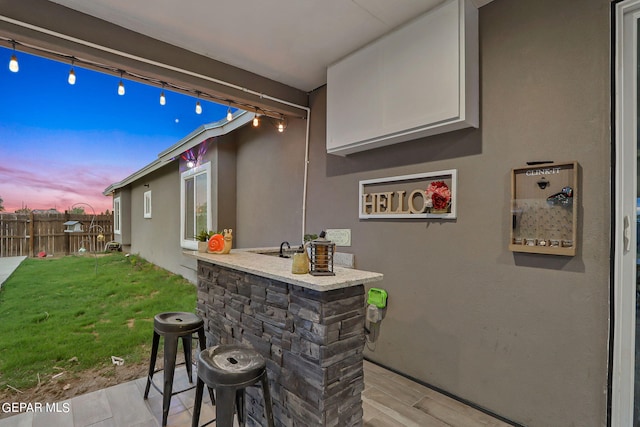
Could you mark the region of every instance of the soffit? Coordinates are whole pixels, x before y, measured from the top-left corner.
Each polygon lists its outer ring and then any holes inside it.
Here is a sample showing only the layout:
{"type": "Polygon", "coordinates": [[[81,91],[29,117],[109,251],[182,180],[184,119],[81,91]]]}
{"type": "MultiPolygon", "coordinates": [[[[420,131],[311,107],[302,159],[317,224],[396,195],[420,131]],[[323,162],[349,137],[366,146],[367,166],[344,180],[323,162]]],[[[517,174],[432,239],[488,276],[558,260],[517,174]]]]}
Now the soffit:
{"type": "MultiPolygon", "coordinates": [[[[326,83],[326,70],[328,66],[352,52],[440,4],[445,0],[234,0],[221,2],[208,0],[136,0],[51,0],[51,1],[142,34],[308,92],[326,83]]],[[[493,0],[473,0],[479,8],[493,0]]]]}

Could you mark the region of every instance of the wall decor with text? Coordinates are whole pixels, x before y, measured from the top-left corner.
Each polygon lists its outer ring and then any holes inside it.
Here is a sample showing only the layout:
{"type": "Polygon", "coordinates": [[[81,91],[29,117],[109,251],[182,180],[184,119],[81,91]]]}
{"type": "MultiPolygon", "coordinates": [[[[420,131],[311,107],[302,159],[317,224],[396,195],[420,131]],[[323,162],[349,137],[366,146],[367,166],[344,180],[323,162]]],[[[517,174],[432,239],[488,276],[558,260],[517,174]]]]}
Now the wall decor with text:
{"type": "Polygon", "coordinates": [[[363,180],[359,181],[359,218],[364,219],[387,218],[421,218],[456,219],[457,169],[439,171],[391,177],[363,180]]]}
{"type": "Polygon", "coordinates": [[[577,229],[579,205],[578,171],[579,167],[578,162],[566,162],[531,166],[512,170],[511,217],[509,250],[519,252],[572,256],[576,255],[577,239],[577,229]]]}

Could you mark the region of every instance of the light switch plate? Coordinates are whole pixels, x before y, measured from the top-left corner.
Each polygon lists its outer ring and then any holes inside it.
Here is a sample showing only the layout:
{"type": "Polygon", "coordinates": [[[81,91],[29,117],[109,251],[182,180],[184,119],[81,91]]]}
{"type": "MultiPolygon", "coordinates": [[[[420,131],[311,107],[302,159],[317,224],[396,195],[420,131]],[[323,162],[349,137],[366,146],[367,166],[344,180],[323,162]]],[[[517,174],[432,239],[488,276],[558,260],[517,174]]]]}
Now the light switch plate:
{"type": "Polygon", "coordinates": [[[326,229],[326,238],[336,244],[336,246],[351,246],[351,229],[326,229]]]}

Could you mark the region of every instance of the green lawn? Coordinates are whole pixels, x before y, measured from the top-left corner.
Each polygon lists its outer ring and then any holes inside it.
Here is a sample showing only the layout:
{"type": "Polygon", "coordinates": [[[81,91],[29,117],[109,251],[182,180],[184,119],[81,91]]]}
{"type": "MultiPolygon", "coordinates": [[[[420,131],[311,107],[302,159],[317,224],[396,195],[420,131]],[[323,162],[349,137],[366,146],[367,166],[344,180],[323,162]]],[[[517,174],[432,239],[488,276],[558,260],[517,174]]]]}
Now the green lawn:
{"type": "Polygon", "coordinates": [[[196,303],[196,287],[184,279],[157,267],[135,256],[126,257],[118,252],[96,258],[90,255],[72,256],[56,259],[26,259],[0,290],[0,387],[30,388],[38,383],[38,374],[42,380],[61,370],[74,371],[111,364],[111,355],[124,358],[126,363],[139,363],[148,360],[153,328],[153,315],[166,311],[194,311],[196,303]]]}

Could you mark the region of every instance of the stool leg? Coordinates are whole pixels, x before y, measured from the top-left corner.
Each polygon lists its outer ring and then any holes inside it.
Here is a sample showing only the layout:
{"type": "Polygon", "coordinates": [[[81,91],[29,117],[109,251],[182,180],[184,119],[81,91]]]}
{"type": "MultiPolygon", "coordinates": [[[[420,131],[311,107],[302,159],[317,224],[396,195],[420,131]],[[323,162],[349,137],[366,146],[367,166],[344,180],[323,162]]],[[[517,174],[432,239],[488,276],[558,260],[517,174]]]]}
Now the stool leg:
{"type": "Polygon", "coordinates": [[[159,338],[160,338],[159,334],[154,331],[153,335],[152,348],[148,375],[147,382],[144,394],[144,399],[147,399],[150,389],[151,383],[154,373],[159,344],[159,338]]]}
{"type": "Polygon", "coordinates": [[[192,339],[191,335],[182,337],[183,346],[185,357],[185,362],[189,383],[191,384],[193,383],[192,374],[192,339]]]}
{"type": "Polygon", "coordinates": [[[268,427],[274,427],[273,412],[268,378],[266,370],[265,371],[261,378],[264,400],[265,414],[267,419],[268,427]]]}
{"type": "Polygon", "coordinates": [[[217,394],[216,412],[216,427],[233,427],[233,417],[235,410],[235,389],[228,387],[218,387],[216,390],[217,394]]]}
{"type": "Polygon", "coordinates": [[[164,338],[164,376],[163,399],[163,416],[162,427],[166,426],[170,405],[172,394],[172,387],[173,383],[176,359],[177,354],[178,338],[177,336],[168,334],[164,338]]]}
{"type": "MultiPolygon", "coordinates": [[[[206,339],[205,334],[204,327],[197,329],[199,348],[201,352],[206,350],[206,339]]],[[[209,391],[209,395],[211,400],[211,402],[214,406],[216,403],[213,388],[207,386],[209,391]]]]}
{"type": "Polygon", "coordinates": [[[245,427],[245,410],[244,393],[244,389],[236,390],[236,407],[238,418],[239,427],[245,427]]]}
{"type": "Polygon", "coordinates": [[[196,391],[193,410],[192,421],[192,427],[199,427],[199,421],[203,395],[204,383],[198,376],[196,384],[196,391]]]}

